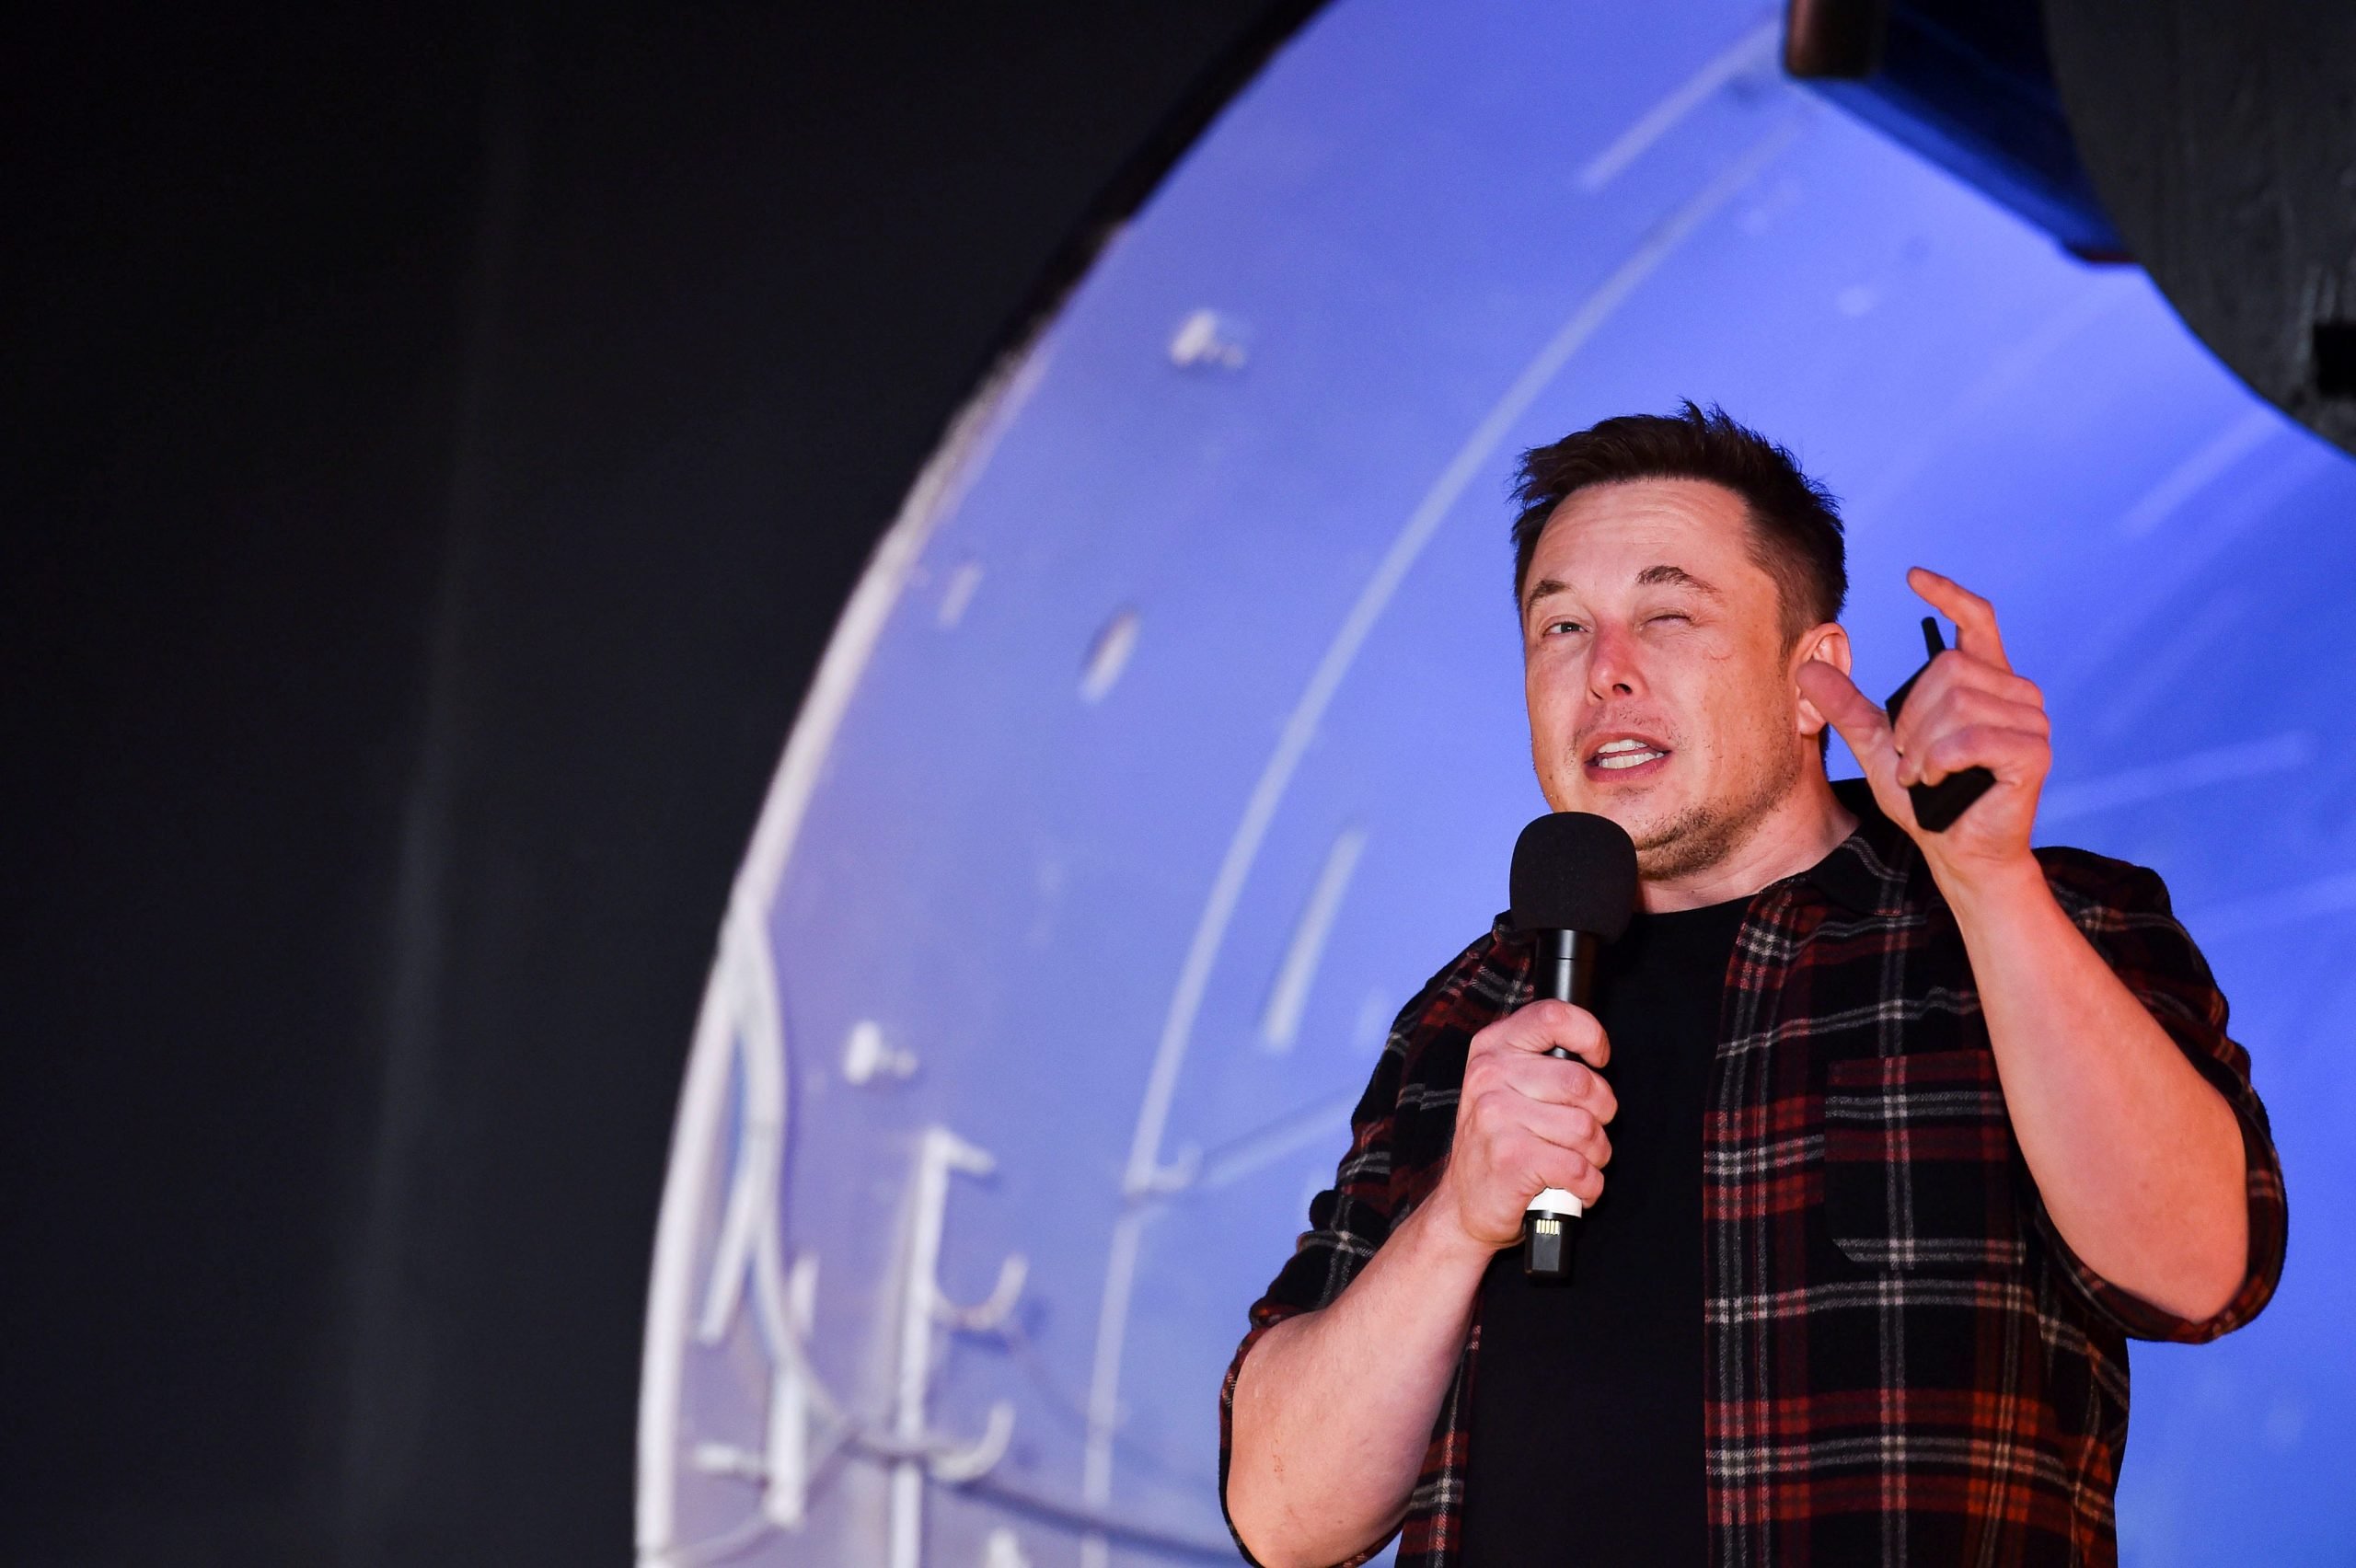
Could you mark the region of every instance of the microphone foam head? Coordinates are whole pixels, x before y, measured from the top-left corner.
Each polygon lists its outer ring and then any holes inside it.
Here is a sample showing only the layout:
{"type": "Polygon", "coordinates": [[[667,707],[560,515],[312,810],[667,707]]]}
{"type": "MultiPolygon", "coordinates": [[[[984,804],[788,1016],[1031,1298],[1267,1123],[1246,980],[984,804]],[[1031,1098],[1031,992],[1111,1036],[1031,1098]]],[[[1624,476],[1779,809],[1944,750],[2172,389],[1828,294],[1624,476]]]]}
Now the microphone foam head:
{"type": "Polygon", "coordinates": [[[1638,881],[1636,852],[1629,833],[1611,819],[1592,813],[1570,812],[1540,816],[1524,829],[1516,845],[1511,866],[1511,911],[1515,926],[1521,930],[1560,929],[1588,933],[1608,942],[1623,935],[1634,910],[1638,881]]]}

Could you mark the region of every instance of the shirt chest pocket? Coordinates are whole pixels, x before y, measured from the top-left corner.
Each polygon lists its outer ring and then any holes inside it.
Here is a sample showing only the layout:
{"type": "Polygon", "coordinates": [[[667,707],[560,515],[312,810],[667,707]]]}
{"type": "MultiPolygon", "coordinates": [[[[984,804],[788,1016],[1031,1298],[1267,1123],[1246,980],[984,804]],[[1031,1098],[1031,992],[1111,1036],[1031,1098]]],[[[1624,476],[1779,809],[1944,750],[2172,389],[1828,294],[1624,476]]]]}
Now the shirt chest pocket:
{"type": "Polygon", "coordinates": [[[2020,1267],[2026,1259],[2015,1193],[2014,1143],[1993,1058],[1984,1048],[1836,1060],[1829,1065],[1824,1105],[1826,1216],[1835,1246],[1853,1262],[1868,1267],[1931,1274],[1974,1274],[2020,1267]]]}

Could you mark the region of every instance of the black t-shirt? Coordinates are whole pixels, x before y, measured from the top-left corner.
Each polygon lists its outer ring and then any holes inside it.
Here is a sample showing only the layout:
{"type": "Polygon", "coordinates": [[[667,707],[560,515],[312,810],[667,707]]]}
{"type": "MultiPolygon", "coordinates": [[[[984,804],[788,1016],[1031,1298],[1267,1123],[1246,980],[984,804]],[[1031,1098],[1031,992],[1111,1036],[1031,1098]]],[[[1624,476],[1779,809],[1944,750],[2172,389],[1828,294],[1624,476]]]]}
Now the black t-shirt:
{"type": "Polygon", "coordinates": [[[1602,1199],[1577,1221],[1568,1283],[1533,1283],[1523,1275],[1519,1247],[1498,1254],[1482,1283],[1480,1359],[1472,1398],[1465,1506],[1467,1565],[1577,1564],[1577,1568],[1701,1564],[1706,1551],[1703,1437],[1702,1133],[1707,1085],[1732,950],[1748,899],[1686,911],[1637,917],[1623,938],[1605,951],[1595,990],[1596,1010],[1613,1048],[1607,1074],[1619,1101],[1602,1199]]]}

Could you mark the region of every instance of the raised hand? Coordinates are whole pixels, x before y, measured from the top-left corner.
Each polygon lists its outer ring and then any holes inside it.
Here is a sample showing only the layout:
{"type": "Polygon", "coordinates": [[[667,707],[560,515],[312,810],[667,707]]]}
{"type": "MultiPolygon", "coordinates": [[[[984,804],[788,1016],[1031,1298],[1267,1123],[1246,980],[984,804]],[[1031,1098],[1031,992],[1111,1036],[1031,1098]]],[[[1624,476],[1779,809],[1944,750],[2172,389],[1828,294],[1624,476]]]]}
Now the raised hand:
{"type": "Polygon", "coordinates": [[[1841,670],[1819,659],[1803,664],[1798,674],[1801,695],[1838,731],[1856,756],[1883,813],[1910,832],[1941,881],[2017,868],[2028,858],[2037,801],[2050,764],[2050,724],[2039,688],[2014,672],[2004,649],[1993,609],[1988,601],[1938,574],[1917,567],[1907,575],[1910,587],[1958,626],[1957,647],[1935,657],[1917,680],[1896,726],[1841,670]],[[1997,782],[1943,833],[1928,833],[1917,824],[1906,787],[1918,782],[1934,783],[1973,766],[1989,767],[1997,782]]]}

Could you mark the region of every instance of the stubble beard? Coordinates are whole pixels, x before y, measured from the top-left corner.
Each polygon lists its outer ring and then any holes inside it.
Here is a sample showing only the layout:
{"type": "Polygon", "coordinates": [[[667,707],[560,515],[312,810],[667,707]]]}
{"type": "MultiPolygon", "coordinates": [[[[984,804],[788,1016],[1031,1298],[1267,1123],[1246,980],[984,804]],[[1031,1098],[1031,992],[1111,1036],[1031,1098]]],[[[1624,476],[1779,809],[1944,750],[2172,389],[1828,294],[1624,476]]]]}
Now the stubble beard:
{"type": "Polygon", "coordinates": [[[1802,765],[1796,747],[1773,747],[1773,761],[1757,774],[1752,789],[1737,799],[1693,803],[1635,836],[1639,873],[1646,881],[1674,881],[1705,871],[1729,858],[1748,842],[1801,779],[1802,765]]]}

